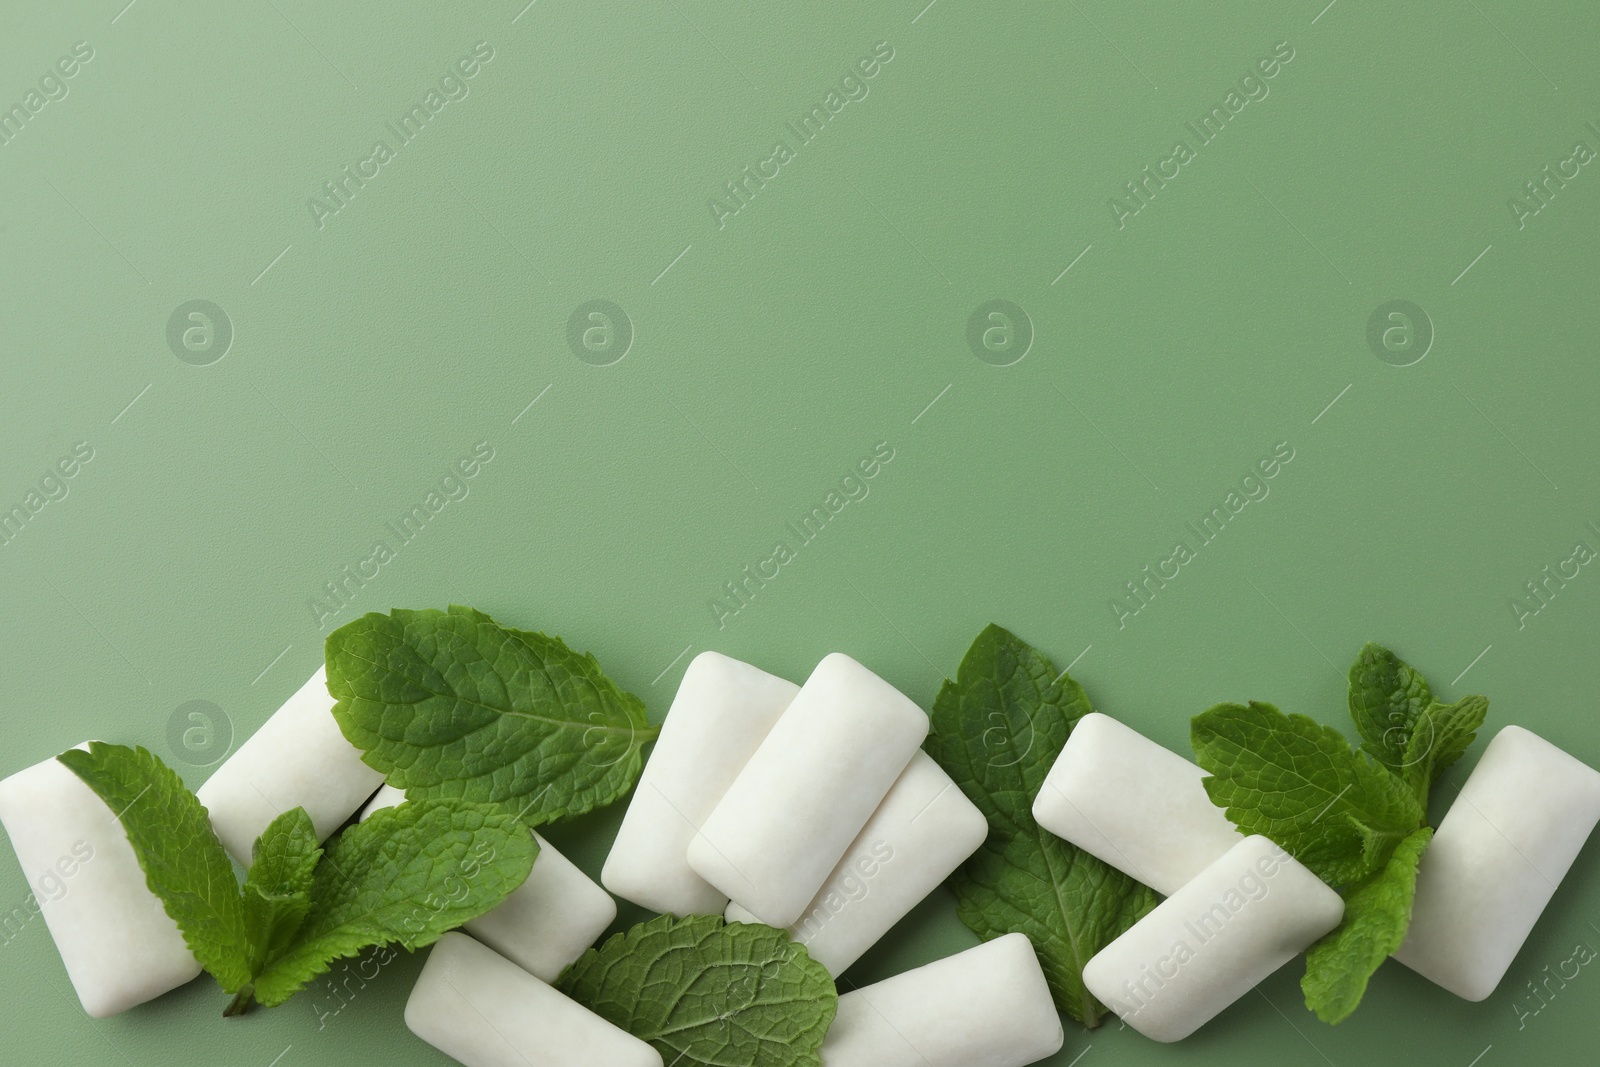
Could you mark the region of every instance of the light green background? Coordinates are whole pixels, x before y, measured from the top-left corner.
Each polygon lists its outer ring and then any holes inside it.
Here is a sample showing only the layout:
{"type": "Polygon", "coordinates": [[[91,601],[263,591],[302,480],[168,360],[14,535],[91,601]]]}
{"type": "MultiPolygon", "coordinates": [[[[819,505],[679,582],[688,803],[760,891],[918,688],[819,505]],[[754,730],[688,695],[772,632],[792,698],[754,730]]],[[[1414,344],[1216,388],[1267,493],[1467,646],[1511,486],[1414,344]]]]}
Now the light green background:
{"type": "MultiPolygon", "coordinates": [[[[0,152],[0,505],[20,503],[58,456],[87,441],[95,459],[0,552],[3,767],[9,773],[90,736],[156,747],[198,785],[207,773],[167,745],[167,722],[185,701],[212,700],[245,737],[316,667],[325,630],[310,603],[479,441],[496,457],[330,624],[369,610],[465,602],[588,649],[660,719],[690,654],[711,647],[798,680],[828,650],[848,650],[926,706],[983,623],[1000,622],[1069,664],[1100,708],[1183,751],[1188,717],[1221,699],[1261,698],[1344,726],[1342,669],[1365,639],[1389,642],[1448,694],[1489,693],[1493,724],[1521,723],[1596,765],[1598,576],[1585,569],[1520,629],[1509,601],[1599,524],[1594,317],[1600,169],[1587,166],[1520,230],[1506,201],[1581,140],[1600,148],[1596,8],[1572,0],[1186,4],[890,2],[769,5],[498,0],[463,4],[0,2],[0,104],[17,103],[78,40],[95,56],[0,152]],[[882,39],[895,56],[825,130],[719,230],[707,204],[882,39]],[[339,214],[317,230],[306,204],[482,40],[495,57],[339,214]],[[1124,629],[1107,605],[1281,441],[1293,462],[1124,629]],[[882,440],[895,459],[722,629],[707,603],[882,440]],[[1108,204],[1282,40],[1295,58],[1122,230],[1108,204]],[[1367,316],[1392,298],[1420,303],[1438,334],[1422,362],[1396,368],[1368,349],[1367,316]],[[166,344],[167,316],[189,299],[214,300],[233,322],[232,350],[208,367],[180,362],[166,344]],[[1021,362],[996,368],[967,349],[967,316],[991,298],[1024,307],[1037,336],[1021,362]],[[624,307],[636,336],[624,360],[597,368],[567,350],[567,315],[592,298],[624,307]]],[[[1350,1022],[1329,1029],[1301,1007],[1294,962],[1187,1042],[1163,1047],[1115,1026],[1069,1032],[1056,1064],[1528,1064],[1589,1054],[1600,981],[1589,967],[1519,1026],[1517,994],[1600,932],[1600,848],[1589,847],[1492,998],[1470,1005],[1389,963],[1350,1022]]],[[[401,960],[322,1029],[306,999],[230,1023],[208,978],[114,1020],[85,1019],[40,921],[0,948],[5,1064],[443,1064],[400,1023],[418,959],[401,960]]],[[[849,974],[859,984],[972,944],[941,890],[849,974]]],[[[616,821],[612,811],[550,835],[595,874],[616,821]]],[[[0,906],[21,905],[28,888],[11,860],[0,861],[0,906]]],[[[1481,752],[1481,740],[1440,790],[1447,801],[1481,752]]]]}

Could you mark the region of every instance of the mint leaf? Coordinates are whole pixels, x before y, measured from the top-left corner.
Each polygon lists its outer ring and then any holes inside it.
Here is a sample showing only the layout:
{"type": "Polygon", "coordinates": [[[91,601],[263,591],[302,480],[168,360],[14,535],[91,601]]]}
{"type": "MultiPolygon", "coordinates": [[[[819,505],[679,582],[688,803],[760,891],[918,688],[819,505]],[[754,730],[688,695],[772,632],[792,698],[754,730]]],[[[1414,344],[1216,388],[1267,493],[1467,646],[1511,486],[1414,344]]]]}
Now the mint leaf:
{"type": "Polygon", "coordinates": [[[719,916],[659,917],[616,935],[588,951],[557,980],[556,989],[659,1050],[665,1063],[683,1067],[760,1064],[764,1067],[815,1067],[821,1062],[819,1050],[837,1009],[837,994],[831,975],[784,932],[754,924],[726,924],[719,916]]]}
{"type": "Polygon", "coordinates": [[[607,678],[592,655],[575,653],[556,637],[502,627],[484,613],[453,605],[447,612],[399,610],[369,614],[331,633],[326,642],[328,688],[337,701],[333,713],[347,739],[364,751],[363,759],[414,800],[450,797],[502,805],[535,826],[609,804],[630,789],[642,767],[641,747],[659,732],[646,723],[643,703],[607,678]]]}
{"type": "Polygon", "coordinates": [[[1048,658],[1001,627],[991,624],[982,631],[961,661],[955,682],[945,680],[932,709],[932,730],[924,747],[989,819],[991,830],[986,842],[951,878],[961,920],[985,941],[1012,932],[1026,933],[1035,947],[1058,1008],[1089,1027],[1097,1026],[1106,1009],[1083,986],[1082,969],[1089,959],[1152,909],[1160,900],[1156,892],[1036,825],[1031,813],[1032,802],[1077,720],[1094,709],[1079,685],[1064,674],[1058,676],[1048,658]]]}
{"type": "Polygon", "coordinates": [[[1403,942],[1410,922],[1420,856],[1432,838],[1433,830],[1424,826],[1400,841],[1383,869],[1362,882],[1347,898],[1342,924],[1312,946],[1307,953],[1306,971],[1301,983],[1307,1006],[1326,1023],[1335,1024],[1348,1017],[1359,1004],[1372,974],[1403,942]]]}
{"type": "Polygon", "coordinates": [[[1369,642],[1362,648],[1348,673],[1348,703],[1365,751],[1398,774],[1407,766],[1406,753],[1416,725],[1433,701],[1431,689],[1423,676],[1383,646],[1369,642]]]}
{"type": "Polygon", "coordinates": [[[311,907],[314,872],[323,853],[312,821],[303,808],[297,807],[273,820],[254,844],[252,864],[242,890],[244,927],[249,946],[251,974],[259,974],[268,962],[287,950],[311,907]]]}
{"type": "Polygon", "coordinates": [[[231,861],[213,831],[206,810],[172,770],[148,750],[95,741],[86,750],[72,749],[56,757],[91,788],[120,820],[150,887],[179,928],[192,954],[229,994],[247,986],[251,976],[242,899],[231,861]]]}
{"type": "Polygon", "coordinates": [[[1398,777],[1353,749],[1338,731],[1300,715],[1286,715],[1270,704],[1251,702],[1247,705],[1220,704],[1193,719],[1190,738],[1199,764],[1211,775],[1202,781],[1214,803],[1226,808],[1229,819],[1245,834],[1261,834],[1272,839],[1329,884],[1336,886],[1359,880],[1382,866],[1394,844],[1417,828],[1423,817],[1422,804],[1398,777]]]}
{"type": "Polygon", "coordinates": [[[1404,773],[1424,805],[1433,781],[1437,775],[1460,758],[1475,739],[1476,730],[1483,724],[1488,708],[1487,697],[1474,695],[1465,697],[1451,705],[1435,703],[1423,712],[1406,748],[1404,773]]]}
{"type": "Polygon", "coordinates": [[[242,890],[204,808],[176,774],[147,750],[92,742],[88,751],[70,750],[57,758],[90,786],[120,820],[152,891],[178,926],[195,957],[234,999],[223,1014],[237,1016],[257,1001],[269,1007],[282,1002],[338,959],[374,945],[398,941],[413,950],[496,906],[527,879],[538,847],[517,817],[491,806],[455,800],[410,802],[380,812],[336,837],[324,853],[307,812],[298,807],[276,818],[255,842],[251,867],[242,890]]]}
{"type": "Polygon", "coordinates": [[[337,960],[376,945],[397,942],[412,950],[432,943],[444,933],[496,906],[528,878],[538,848],[532,836],[515,816],[487,806],[451,800],[423,800],[380,811],[341,832],[316,866],[310,895],[313,902],[289,949],[273,959],[254,982],[254,997],[268,1008],[284,1001],[337,960]]]}

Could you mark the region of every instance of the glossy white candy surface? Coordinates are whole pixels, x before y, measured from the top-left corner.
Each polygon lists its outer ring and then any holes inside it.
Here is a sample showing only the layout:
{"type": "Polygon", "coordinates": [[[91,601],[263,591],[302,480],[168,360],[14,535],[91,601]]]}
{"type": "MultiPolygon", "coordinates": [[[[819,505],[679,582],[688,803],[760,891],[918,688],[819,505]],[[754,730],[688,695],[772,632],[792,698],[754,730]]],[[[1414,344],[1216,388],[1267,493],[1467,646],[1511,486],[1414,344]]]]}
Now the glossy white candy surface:
{"type": "Polygon", "coordinates": [[[819,663],[692,840],[688,852],[689,865],[703,878],[770,926],[784,928],[799,918],[926,737],[930,721],[922,709],[862,665],[842,653],[832,653],[819,663]]]}
{"type": "MultiPolygon", "coordinates": [[[[807,947],[808,954],[838,977],[935,888],[981,845],[989,829],[983,815],[930,756],[918,751],[897,780],[797,923],[788,928],[792,937],[807,947]]],[[[729,921],[756,922],[754,915],[737,904],[729,904],[725,915],[729,921]]]]}
{"type": "Polygon", "coordinates": [[[404,1022],[414,1034],[467,1067],[664,1067],[660,1055],[649,1045],[609,1023],[473,939],[461,933],[446,933],[433,947],[407,1003],[404,1022]]]}
{"type": "Polygon", "coordinates": [[[145,877],[117,815],[70,769],[52,757],[0,781],[0,816],[42,916],[85,1011],[94,1018],[107,1017],[154,998],[195,978],[202,971],[159,899],[148,889],[145,877]]]}
{"type": "Polygon", "coordinates": [[[1337,893],[1266,837],[1248,836],[1094,956],[1084,968],[1083,979],[1092,994],[1130,1025],[1155,1041],[1172,1042],[1188,1036],[1339,923],[1345,906],[1337,893]]]}
{"type": "Polygon", "coordinates": [[[1507,725],[1496,734],[1446,814],[1420,862],[1412,921],[1395,959],[1466,1000],[1481,1001],[1493,993],[1600,818],[1600,773],[1524,728],[1507,725]]]}
{"type": "Polygon", "coordinates": [[[1165,895],[1170,895],[1242,840],[1221,809],[1212,802],[1201,783],[1203,769],[1104,714],[1094,712],[1079,719],[1034,801],[1033,814],[1038,824],[1165,895]]]}
{"type": "Polygon", "coordinates": [[[1014,933],[840,996],[837,1015],[822,1048],[822,1067],[1023,1067],[1058,1052],[1064,1041],[1063,1027],[1031,944],[1023,934],[1014,933]]]}
{"type": "Polygon", "coordinates": [[[690,841],[800,689],[795,684],[718,653],[709,651],[698,654],[688,667],[637,784],[600,878],[609,891],[651,910],[679,915],[719,913],[729,898],[690,868],[687,857],[690,841]]]}
{"type": "Polygon", "coordinates": [[[306,809],[320,839],[324,839],[354,814],[383,782],[383,775],[362,763],[360,751],[345,739],[331,713],[335,702],[327,690],[325,668],[319,668],[304,685],[220,766],[196,794],[209,812],[214,829],[229,852],[241,865],[250,866],[254,841],[275,817],[297,806],[306,809]]]}

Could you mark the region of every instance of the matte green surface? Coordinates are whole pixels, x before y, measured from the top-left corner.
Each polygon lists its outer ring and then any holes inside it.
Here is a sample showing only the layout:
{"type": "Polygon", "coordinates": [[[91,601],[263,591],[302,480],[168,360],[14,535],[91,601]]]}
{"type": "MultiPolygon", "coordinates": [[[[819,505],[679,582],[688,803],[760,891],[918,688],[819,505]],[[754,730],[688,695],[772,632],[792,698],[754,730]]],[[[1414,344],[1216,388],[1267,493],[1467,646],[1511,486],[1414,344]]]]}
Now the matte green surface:
{"type": "MultiPolygon", "coordinates": [[[[0,148],[0,506],[11,507],[78,441],[94,458],[0,550],[3,772],[90,737],[152,745],[198,785],[209,771],[180,742],[189,700],[211,701],[247,737],[317,665],[325,630],[367,610],[464,602],[588,649],[660,719],[690,654],[711,647],[799,680],[826,651],[848,650],[926,706],[981,625],[996,620],[1069,664],[1102,710],[1183,751],[1189,716],[1218,700],[1259,698],[1345,726],[1343,670],[1365,639],[1388,642],[1446,696],[1488,692],[1492,726],[1519,722],[1595,765],[1600,579],[1586,566],[1520,627],[1510,599],[1582,541],[1600,548],[1594,344],[1598,170],[1583,165],[1521,229],[1507,199],[1600,136],[1599,12],[1578,2],[1115,4],[899,0],[861,4],[493,2],[395,5],[2,0],[0,106],[9,108],[81,40],[94,56],[0,148]],[[710,603],[881,442],[894,459],[720,629],[710,603]],[[1124,627],[1109,606],[1282,441],[1295,458],[1124,627]],[[307,206],[481,41],[494,57],[321,228],[307,206]],[[1437,332],[1425,359],[1399,368],[1367,346],[1368,316],[1391,299],[1420,304],[1437,332]],[[597,367],[568,350],[567,317],[591,299],[625,308],[635,335],[622,361],[597,367]],[[968,316],[991,299],[1023,307],[1035,336],[1022,361],[967,347],[968,316]],[[232,346],[219,361],[167,345],[168,317],[188,300],[214,301],[232,321],[232,346]],[[787,131],[881,40],[894,55],[810,144],[787,131]],[[1209,145],[1187,131],[1283,40],[1295,54],[1209,145]],[[388,530],[482,441],[494,459],[407,544],[388,530]],[[1196,155],[1120,230],[1108,202],[1183,138],[1196,155]],[[782,139],[794,154],[720,229],[708,201],[782,139]],[[322,591],[382,539],[395,553],[341,608],[322,591]]],[[[1398,1063],[1455,1067],[1554,1062],[1592,1047],[1600,978],[1569,963],[1575,943],[1600,944],[1600,847],[1590,845],[1494,997],[1471,1005],[1388,963],[1355,1018],[1328,1029],[1300,1007],[1295,962],[1185,1043],[1161,1047],[1115,1025],[1070,1033],[1056,1064],[1398,1063]]],[[[396,961],[335,1016],[330,991],[229,1023],[208,979],[108,1022],[83,1017],[41,921],[0,944],[6,1064],[443,1064],[400,1023],[417,959],[396,961]]],[[[924,904],[849,976],[865,982],[970,945],[943,893],[924,904]]],[[[595,873],[618,811],[550,835],[595,873]]],[[[0,862],[0,904],[21,906],[29,889],[11,859],[0,862]]],[[[1440,787],[1447,801],[1482,752],[1482,739],[1440,787]]]]}

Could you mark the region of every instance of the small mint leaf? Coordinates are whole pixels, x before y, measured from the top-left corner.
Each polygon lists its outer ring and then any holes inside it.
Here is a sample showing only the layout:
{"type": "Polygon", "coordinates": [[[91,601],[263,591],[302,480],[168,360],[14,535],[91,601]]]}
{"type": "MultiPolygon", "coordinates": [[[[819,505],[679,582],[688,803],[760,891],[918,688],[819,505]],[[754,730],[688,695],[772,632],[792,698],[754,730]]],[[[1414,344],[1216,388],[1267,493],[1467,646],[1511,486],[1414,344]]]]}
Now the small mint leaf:
{"type": "Polygon", "coordinates": [[[726,924],[719,916],[659,917],[616,935],[588,951],[557,980],[556,989],[657,1049],[665,1063],[685,1067],[759,1064],[763,1067],[815,1067],[821,1062],[819,1050],[837,1009],[837,991],[829,973],[784,932],[757,924],[726,924]]]}
{"type": "Polygon", "coordinates": [[[1460,758],[1472,743],[1487,714],[1488,702],[1486,697],[1474,695],[1465,697],[1450,705],[1435,703],[1424,711],[1409,741],[1405,756],[1404,775],[1412,784],[1419,798],[1425,803],[1432,783],[1440,773],[1460,758]]]}
{"type": "Polygon", "coordinates": [[[254,843],[252,864],[242,889],[244,924],[251,949],[251,971],[257,973],[288,948],[310,908],[315,869],[323,853],[312,821],[303,808],[297,807],[275,819],[254,843]]]}
{"type": "Polygon", "coordinates": [[[1313,945],[1307,952],[1306,971],[1301,983],[1307,1006],[1325,1023],[1336,1024],[1349,1016],[1359,1004],[1372,974],[1403,942],[1410,921],[1420,857],[1433,836],[1432,828],[1422,827],[1402,840],[1381,870],[1361,883],[1347,898],[1342,924],[1313,945]]]}
{"type": "Polygon", "coordinates": [[[1058,675],[1047,657],[1001,627],[991,624],[980,633],[959,665],[956,681],[946,680],[936,698],[925,749],[984,813],[992,828],[984,844],[949,880],[957,899],[957,916],[985,941],[1014,931],[1026,934],[1034,945],[1058,1008],[1089,1027],[1097,1026],[1105,1010],[1083,985],[1082,970],[1089,959],[1152,909],[1161,899],[1153,890],[1036,825],[1031,806],[1076,721],[1094,709],[1080,686],[1064,674],[1058,675]]]}
{"type": "Polygon", "coordinates": [[[281,1003],[338,960],[378,944],[398,943],[411,950],[430,944],[444,933],[498,905],[528,878],[538,847],[526,827],[512,815],[486,805],[450,800],[412,801],[380,812],[345,830],[330,843],[315,869],[310,908],[288,949],[269,962],[255,982],[255,998],[268,1007],[281,1003]]]}
{"type": "Polygon", "coordinates": [[[1194,718],[1190,736],[1198,764],[1211,775],[1202,781],[1209,795],[1242,833],[1268,836],[1333,887],[1360,880],[1382,866],[1394,844],[1419,827],[1424,814],[1419,800],[1400,778],[1351,748],[1340,732],[1301,715],[1286,715],[1270,704],[1252,702],[1247,705],[1221,704],[1194,718]]]}
{"type": "Polygon", "coordinates": [[[213,831],[206,810],[175,773],[148,750],[95,741],[86,750],[72,749],[57,757],[104,801],[125,830],[151,890],[177,925],[194,957],[230,995],[249,984],[251,973],[242,899],[232,863],[213,831]]]}
{"type": "Polygon", "coordinates": [[[1363,647],[1349,670],[1348,701],[1350,712],[1362,741],[1362,748],[1383,764],[1398,774],[1407,766],[1406,752],[1424,712],[1434,702],[1431,689],[1422,675],[1383,646],[1370,642],[1363,647]]]}

